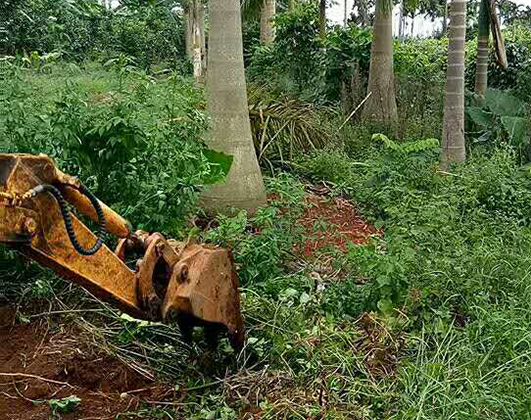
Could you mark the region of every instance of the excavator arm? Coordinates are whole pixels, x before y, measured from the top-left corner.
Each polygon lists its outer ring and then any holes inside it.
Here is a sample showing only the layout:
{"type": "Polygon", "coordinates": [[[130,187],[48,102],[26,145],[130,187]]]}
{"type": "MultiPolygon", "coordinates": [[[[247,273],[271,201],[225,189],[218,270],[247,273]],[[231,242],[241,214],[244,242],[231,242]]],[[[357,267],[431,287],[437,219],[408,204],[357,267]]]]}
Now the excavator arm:
{"type": "Polygon", "coordinates": [[[185,338],[189,338],[193,326],[204,325],[212,335],[225,328],[233,346],[238,349],[244,344],[244,326],[240,311],[238,283],[231,252],[217,247],[195,244],[187,244],[164,238],[160,233],[133,232],[131,225],[123,218],[92,195],[76,178],[63,173],[57,168],[52,159],[44,155],[0,154],[0,243],[17,248],[28,257],[53,270],[60,276],[85,288],[101,299],[136,318],[159,321],[175,315],[185,338]],[[97,236],[70,211],[70,206],[99,224],[101,232],[97,236]],[[104,231],[121,239],[114,252],[103,243],[104,231]],[[136,259],[135,267],[131,268],[125,263],[136,259]]]}

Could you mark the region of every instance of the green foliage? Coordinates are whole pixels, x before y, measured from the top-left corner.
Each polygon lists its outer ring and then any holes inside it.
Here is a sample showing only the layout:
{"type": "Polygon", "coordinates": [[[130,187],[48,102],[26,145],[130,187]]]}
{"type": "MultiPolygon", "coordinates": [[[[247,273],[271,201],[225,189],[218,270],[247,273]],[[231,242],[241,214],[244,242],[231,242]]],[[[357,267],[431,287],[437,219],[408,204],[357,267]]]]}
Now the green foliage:
{"type": "Polygon", "coordinates": [[[13,91],[4,124],[0,125],[6,152],[46,153],[54,157],[63,171],[78,176],[102,199],[142,229],[164,231],[176,234],[186,225],[188,213],[194,208],[198,191],[203,185],[217,181],[226,173],[230,158],[208,152],[200,141],[206,126],[206,117],[196,109],[203,103],[202,95],[192,83],[174,74],[156,82],[138,70],[121,76],[97,67],[94,73],[113,81],[112,87],[103,88],[86,76],[70,76],[60,73],[57,78],[34,76],[28,77],[21,73],[13,91]],[[47,96],[46,88],[51,79],[54,92],[47,96]],[[146,105],[151,112],[145,112],[146,105]]]}
{"type": "MultiPolygon", "coordinates": [[[[527,26],[515,24],[511,26],[503,31],[505,42],[508,65],[508,68],[505,69],[497,65],[494,49],[491,47],[489,54],[488,77],[488,83],[489,87],[503,90],[510,90],[515,95],[523,100],[527,100],[531,93],[531,29],[527,26]]],[[[475,43],[469,43],[470,45],[468,49],[466,71],[466,83],[469,90],[473,91],[476,68],[476,47],[475,43]]]]}
{"type": "Polygon", "coordinates": [[[63,414],[70,413],[81,403],[81,399],[74,395],[72,396],[60,399],[52,399],[47,402],[52,411],[55,415],[59,414],[63,414]]]}
{"type": "Polygon", "coordinates": [[[319,80],[320,74],[319,70],[321,40],[319,40],[318,5],[314,2],[298,2],[293,10],[277,14],[275,19],[276,39],[272,47],[264,46],[258,46],[254,52],[248,72],[250,80],[262,83],[263,79],[269,79],[271,85],[275,86],[288,93],[299,93],[309,88],[306,94],[315,97],[315,88],[319,89],[319,85],[310,90],[309,86],[319,80]]]}
{"type": "Polygon", "coordinates": [[[291,258],[292,251],[295,245],[300,239],[298,226],[294,226],[286,211],[292,210],[291,217],[295,217],[297,207],[303,194],[301,186],[293,178],[285,176],[278,179],[266,179],[270,191],[278,194],[281,199],[260,210],[250,219],[245,212],[240,212],[235,217],[218,216],[216,220],[217,227],[206,232],[204,239],[210,242],[229,247],[234,250],[236,262],[240,269],[239,274],[242,285],[247,286],[251,284],[266,287],[269,281],[281,275],[286,264],[291,258]],[[279,217],[282,211],[287,217],[279,217]]]}
{"type": "Polygon", "coordinates": [[[184,60],[184,51],[181,21],[173,13],[170,6],[162,2],[152,2],[140,4],[135,7],[129,6],[119,12],[106,11],[97,0],[76,1],[60,0],[25,0],[13,2],[9,1],[7,6],[10,15],[5,38],[0,39],[0,49],[11,55],[20,54],[25,52],[42,56],[51,53],[57,53],[66,58],[81,61],[90,58],[98,58],[104,61],[121,53],[134,57],[142,67],[148,67],[163,60],[176,64],[178,60],[184,60]]]}
{"type": "Polygon", "coordinates": [[[382,133],[377,133],[372,136],[372,139],[376,141],[380,141],[389,149],[399,154],[409,154],[423,151],[429,149],[438,149],[440,144],[438,140],[433,138],[428,139],[420,140],[412,142],[407,142],[399,144],[390,139],[382,133]]]}
{"type": "Polygon", "coordinates": [[[481,142],[501,143],[505,142],[519,149],[521,161],[525,163],[531,158],[530,141],[531,123],[528,106],[522,101],[506,92],[495,89],[487,89],[485,107],[472,106],[468,107],[466,111],[472,127],[476,135],[476,141],[481,142]]]}

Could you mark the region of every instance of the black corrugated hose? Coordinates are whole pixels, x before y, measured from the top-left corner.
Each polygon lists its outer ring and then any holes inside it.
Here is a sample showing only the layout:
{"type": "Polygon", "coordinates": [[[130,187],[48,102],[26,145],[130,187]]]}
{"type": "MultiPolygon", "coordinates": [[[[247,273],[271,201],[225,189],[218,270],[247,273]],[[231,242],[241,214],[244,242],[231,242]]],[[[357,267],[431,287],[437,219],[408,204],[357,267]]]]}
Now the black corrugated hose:
{"type": "Polygon", "coordinates": [[[78,190],[89,199],[95,210],[98,217],[99,229],[96,242],[91,248],[87,249],[83,248],[77,238],[73,226],[68,204],[60,192],[55,186],[47,184],[42,184],[25,193],[25,197],[30,198],[44,192],[48,192],[52,194],[58,202],[65,225],[68,235],[72,245],[79,254],[86,256],[94,255],[102,246],[105,232],[105,216],[98,200],[85,186],[81,185],[78,190]]]}

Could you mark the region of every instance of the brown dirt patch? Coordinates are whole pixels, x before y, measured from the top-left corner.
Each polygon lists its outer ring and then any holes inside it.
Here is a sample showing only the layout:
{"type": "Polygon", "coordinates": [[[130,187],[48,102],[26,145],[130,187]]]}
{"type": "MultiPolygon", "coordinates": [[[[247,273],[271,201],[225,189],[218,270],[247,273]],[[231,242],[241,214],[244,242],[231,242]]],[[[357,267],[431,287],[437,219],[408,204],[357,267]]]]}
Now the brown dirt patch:
{"type": "Polygon", "coordinates": [[[0,419],[5,420],[51,419],[51,410],[48,403],[50,399],[61,399],[74,395],[80,398],[81,402],[72,413],[61,414],[61,419],[111,419],[120,413],[137,410],[142,402],[170,398],[171,388],[150,381],[116,358],[95,349],[84,342],[77,330],[69,329],[51,333],[46,325],[34,324],[18,324],[14,318],[14,311],[6,307],[0,309],[0,419]]]}
{"type": "Polygon", "coordinates": [[[381,234],[375,227],[369,224],[359,216],[353,204],[342,198],[333,198],[311,194],[305,197],[308,207],[298,222],[303,226],[305,239],[300,252],[306,257],[312,257],[319,251],[329,248],[334,248],[341,251],[346,251],[348,243],[361,244],[366,243],[372,235],[381,234]]]}

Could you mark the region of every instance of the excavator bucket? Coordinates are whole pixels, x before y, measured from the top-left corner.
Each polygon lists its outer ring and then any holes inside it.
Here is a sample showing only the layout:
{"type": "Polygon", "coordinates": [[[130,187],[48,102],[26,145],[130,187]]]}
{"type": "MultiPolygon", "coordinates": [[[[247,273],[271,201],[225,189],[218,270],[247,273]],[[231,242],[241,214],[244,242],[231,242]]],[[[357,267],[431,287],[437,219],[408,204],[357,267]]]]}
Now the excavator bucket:
{"type": "Polygon", "coordinates": [[[162,317],[166,319],[173,314],[177,315],[182,332],[186,335],[194,325],[207,325],[206,334],[212,336],[207,339],[215,342],[217,331],[215,326],[224,326],[227,331],[232,345],[237,349],[243,347],[244,335],[244,328],[240,310],[240,303],[238,291],[238,280],[230,251],[224,249],[194,244],[187,246],[182,250],[179,261],[174,267],[161,308],[162,317]]]}

